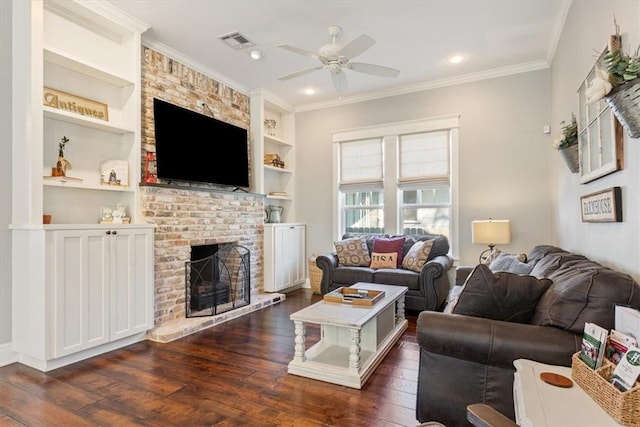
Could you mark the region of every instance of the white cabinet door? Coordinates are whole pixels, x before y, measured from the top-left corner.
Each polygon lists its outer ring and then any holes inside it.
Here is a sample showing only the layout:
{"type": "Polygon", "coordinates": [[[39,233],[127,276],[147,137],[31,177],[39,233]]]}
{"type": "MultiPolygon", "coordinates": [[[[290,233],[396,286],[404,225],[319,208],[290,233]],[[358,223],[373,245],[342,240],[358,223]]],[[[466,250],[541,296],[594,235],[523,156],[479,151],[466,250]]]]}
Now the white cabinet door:
{"type": "Polygon", "coordinates": [[[304,282],[306,279],[306,257],[305,253],[306,243],[305,237],[306,233],[306,227],[303,225],[299,225],[290,230],[291,238],[291,244],[292,250],[291,257],[294,261],[292,267],[291,280],[293,284],[298,284],[304,282]]]}
{"type": "Polygon", "coordinates": [[[102,230],[76,231],[66,230],[47,233],[47,258],[49,266],[47,270],[47,281],[52,288],[52,310],[53,322],[50,326],[52,333],[52,357],[56,358],[109,342],[109,247],[110,237],[102,230]]]}
{"type": "Polygon", "coordinates": [[[265,226],[265,277],[264,290],[268,292],[278,291],[304,282],[306,278],[305,275],[305,225],[299,224],[279,224],[265,226]]]}
{"type": "Polygon", "coordinates": [[[74,353],[151,329],[153,325],[153,229],[113,227],[108,229],[68,230],[48,231],[47,236],[47,279],[52,287],[52,324],[51,328],[52,346],[51,357],[56,358],[74,353]]]}
{"type": "Polygon", "coordinates": [[[110,337],[112,341],[118,339],[151,329],[153,325],[153,230],[147,229],[123,228],[111,230],[110,251],[110,337]]]}

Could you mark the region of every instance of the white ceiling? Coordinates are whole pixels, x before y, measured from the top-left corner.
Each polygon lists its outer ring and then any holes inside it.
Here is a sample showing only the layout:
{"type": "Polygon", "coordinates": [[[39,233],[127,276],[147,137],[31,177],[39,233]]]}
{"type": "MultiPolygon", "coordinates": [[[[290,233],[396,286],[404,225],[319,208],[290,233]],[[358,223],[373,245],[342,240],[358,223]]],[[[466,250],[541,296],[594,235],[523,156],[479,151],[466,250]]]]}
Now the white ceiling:
{"type": "Polygon", "coordinates": [[[379,0],[375,1],[319,0],[109,0],[112,4],[149,25],[150,29],[143,34],[143,44],[170,54],[182,55],[173,59],[190,59],[190,65],[247,94],[254,89],[263,88],[300,110],[338,103],[376,97],[548,67],[571,0],[379,0]],[[330,41],[328,26],[339,25],[343,31],[337,43],[345,44],[365,33],[377,42],[354,60],[399,69],[401,74],[396,78],[376,77],[346,69],[349,88],[340,95],[334,90],[329,70],[318,70],[297,78],[284,81],[277,80],[281,76],[319,65],[315,59],[278,48],[277,44],[287,44],[314,52],[330,41]],[[249,39],[265,55],[258,61],[250,59],[248,50],[235,50],[220,41],[218,36],[238,31],[249,39]],[[447,57],[455,53],[463,54],[467,59],[459,65],[447,64],[447,57]],[[317,94],[312,97],[302,93],[308,87],[316,88],[317,94]]]}

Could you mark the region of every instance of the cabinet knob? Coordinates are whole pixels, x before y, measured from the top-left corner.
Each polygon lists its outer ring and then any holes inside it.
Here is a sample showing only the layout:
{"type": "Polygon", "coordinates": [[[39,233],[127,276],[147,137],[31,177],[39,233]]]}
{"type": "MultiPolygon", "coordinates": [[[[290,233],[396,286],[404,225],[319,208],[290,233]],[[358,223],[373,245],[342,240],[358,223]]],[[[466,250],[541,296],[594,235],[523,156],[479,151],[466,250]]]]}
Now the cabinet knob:
{"type": "Polygon", "coordinates": [[[114,229],[112,232],[113,235],[116,235],[117,233],[116,229],[115,231],[114,229]]]}
{"type": "Polygon", "coordinates": [[[110,235],[111,233],[110,229],[109,231],[108,229],[106,232],[107,235],[110,235]]]}

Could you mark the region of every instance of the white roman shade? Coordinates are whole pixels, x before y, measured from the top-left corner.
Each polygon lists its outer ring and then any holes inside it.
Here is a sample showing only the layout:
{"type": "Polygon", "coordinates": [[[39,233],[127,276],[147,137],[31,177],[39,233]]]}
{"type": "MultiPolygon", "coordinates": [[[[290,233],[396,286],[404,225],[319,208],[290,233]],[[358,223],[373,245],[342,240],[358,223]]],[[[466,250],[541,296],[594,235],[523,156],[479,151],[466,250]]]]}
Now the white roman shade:
{"type": "Polygon", "coordinates": [[[339,185],[341,190],[347,189],[351,191],[355,191],[361,188],[370,190],[375,189],[382,189],[383,185],[383,161],[382,138],[370,139],[346,142],[340,143],[340,172],[339,185]]]}
{"type": "Polygon", "coordinates": [[[399,188],[407,189],[413,187],[417,183],[423,184],[427,183],[434,184],[450,184],[450,131],[439,131],[405,135],[400,136],[399,145],[399,163],[398,184],[399,188]]]}

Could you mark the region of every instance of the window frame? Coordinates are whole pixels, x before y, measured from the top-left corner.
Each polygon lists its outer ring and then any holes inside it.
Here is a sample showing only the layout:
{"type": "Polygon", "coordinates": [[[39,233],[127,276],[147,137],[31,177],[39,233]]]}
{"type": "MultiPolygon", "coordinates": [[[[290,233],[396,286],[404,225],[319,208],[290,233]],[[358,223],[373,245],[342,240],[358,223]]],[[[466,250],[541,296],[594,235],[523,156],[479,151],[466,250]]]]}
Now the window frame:
{"type": "MultiPolygon", "coordinates": [[[[399,149],[399,136],[407,134],[441,131],[448,131],[450,135],[450,154],[451,158],[450,167],[450,209],[449,240],[453,255],[457,252],[459,228],[458,199],[458,162],[459,114],[449,115],[402,122],[395,122],[359,128],[334,131],[332,135],[333,151],[333,186],[334,190],[333,205],[333,233],[336,240],[341,238],[345,229],[342,194],[339,181],[340,161],[340,144],[344,142],[366,139],[383,138],[383,154],[396,143],[395,151],[399,149]]],[[[384,211],[387,234],[402,234],[402,204],[400,198],[400,185],[397,181],[399,156],[395,155],[395,162],[385,162],[383,166],[383,180],[384,204],[393,207],[384,211]]],[[[363,184],[362,191],[366,191],[367,187],[363,184]]]]}

